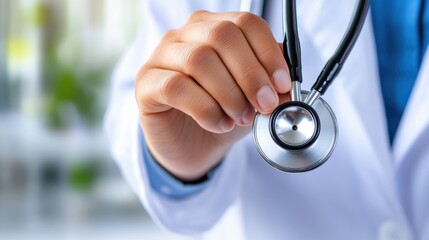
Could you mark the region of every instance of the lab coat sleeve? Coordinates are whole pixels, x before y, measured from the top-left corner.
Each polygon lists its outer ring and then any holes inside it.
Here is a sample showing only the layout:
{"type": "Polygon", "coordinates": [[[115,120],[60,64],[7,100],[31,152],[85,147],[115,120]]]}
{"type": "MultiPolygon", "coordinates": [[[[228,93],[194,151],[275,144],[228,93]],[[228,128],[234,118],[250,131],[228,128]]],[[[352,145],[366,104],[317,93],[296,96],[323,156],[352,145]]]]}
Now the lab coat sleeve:
{"type": "Polygon", "coordinates": [[[159,194],[163,195],[166,197],[177,199],[189,197],[205,189],[209,181],[213,175],[217,168],[213,168],[208,174],[206,174],[205,178],[202,182],[194,183],[185,183],[181,181],[175,177],[167,171],[159,164],[155,160],[151,154],[145,141],[144,136],[141,136],[143,157],[146,171],[147,172],[148,180],[152,189],[159,194]]]}
{"type": "Polygon", "coordinates": [[[146,19],[141,35],[126,54],[120,61],[115,70],[112,77],[112,89],[110,102],[105,119],[105,129],[110,142],[112,154],[124,177],[142,202],[148,212],[156,222],[176,232],[190,234],[202,232],[209,229],[220,219],[224,212],[233,202],[236,197],[245,168],[245,148],[240,144],[234,147],[225,158],[221,165],[214,174],[204,190],[184,199],[172,199],[154,191],[150,186],[142,150],[142,135],[139,123],[139,115],[134,95],[134,79],[140,66],[145,62],[166,30],[178,27],[184,23],[191,12],[198,9],[210,9],[222,4],[214,0],[202,1],[198,0],[180,1],[158,0],[154,1],[147,1],[143,13],[146,19]]]}

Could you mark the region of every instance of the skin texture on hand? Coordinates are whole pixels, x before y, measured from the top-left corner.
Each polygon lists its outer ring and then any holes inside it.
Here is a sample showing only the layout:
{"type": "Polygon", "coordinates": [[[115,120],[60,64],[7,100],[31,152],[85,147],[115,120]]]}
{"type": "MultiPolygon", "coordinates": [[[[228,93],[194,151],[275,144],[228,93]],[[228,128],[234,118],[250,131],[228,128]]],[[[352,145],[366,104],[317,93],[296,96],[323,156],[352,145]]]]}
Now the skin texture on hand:
{"type": "Polygon", "coordinates": [[[271,113],[279,104],[289,99],[290,81],[288,69],[279,44],[275,40],[266,22],[261,18],[253,14],[240,12],[214,13],[199,11],[192,14],[182,28],[168,31],[164,36],[148,61],[141,67],[136,80],[135,93],[140,113],[141,123],[148,146],[155,159],[172,174],[183,180],[194,180],[202,176],[220,161],[234,143],[249,132],[256,111],[263,113],[271,113]]]}

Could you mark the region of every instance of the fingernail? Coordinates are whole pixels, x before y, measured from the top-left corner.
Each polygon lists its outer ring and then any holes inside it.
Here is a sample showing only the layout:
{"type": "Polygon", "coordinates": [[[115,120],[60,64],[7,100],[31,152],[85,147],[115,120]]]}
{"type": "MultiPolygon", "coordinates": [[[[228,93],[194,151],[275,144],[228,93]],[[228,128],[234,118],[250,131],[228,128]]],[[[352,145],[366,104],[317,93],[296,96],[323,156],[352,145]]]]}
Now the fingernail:
{"type": "Polygon", "coordinates": [[[226,116],[224,116],[221,120],[218,125],[222,132],[228,132],[232,130],[234,126],[234,121],[230,118],[226,116]]]}
{"type": "Polygon", "coordinates": [[[282,69],[278,69],[273,73],[273,77],[274,83],[276,87],[279,92],[284,93],[290,90],[291,86],[291,82],[289,74],[286,70],[282,69]]]}
{"type": "Polygon", "coordinates": [[[243,113],[242,118],[241,120],[244,125],[250,125],[248,124],[252,123],[254,117],[255,109],[254,111],[253,107],[249,106],[243,113]]]}
{"type": "Polygon", "coordinates": [[[278,105],[278,99],[277,94],[273,92],[271,88],[267,85],[264,85],[264,86],[260,88],[256,95],[257,101],[260,107],[264,112],[268,112],[273,109],[278,105]]]}

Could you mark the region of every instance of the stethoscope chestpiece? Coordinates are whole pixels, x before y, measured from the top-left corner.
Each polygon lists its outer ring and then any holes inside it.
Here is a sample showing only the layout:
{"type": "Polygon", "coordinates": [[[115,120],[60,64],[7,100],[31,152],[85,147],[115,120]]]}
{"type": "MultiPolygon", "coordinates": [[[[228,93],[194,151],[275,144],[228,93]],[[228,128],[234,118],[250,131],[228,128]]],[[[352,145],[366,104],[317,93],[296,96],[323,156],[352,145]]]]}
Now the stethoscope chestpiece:
{"type": "MultiPolygon", "coordinates": [[[[277,169],[287,172],[302,172],[311,170],[323,164],[329,157],[334,150],[338,134],[338,128],[336,118],[329,105],[322,98],[318,98],[313,107],[303,102],[295,101],[285,103],[281,105],[271,114],[264,114],[258,113],[254,119],[253,128],[253,133],[255,145],[258,151],[265,161],[277,169]]],[[[307,92],[302,92],[302,98],[307,97],[307,92]]]]}
{"type": "Polygon", "coordinates": [[[354,14],[347,30],[337,49],[326,64],[309,92],[301,91],[302,74],[300,46],[297,27],[296,6],[295,0],[283,0],[284,9],[283,20],[283,26],[285,34],[283,45],[284,56],[289,68],[292,82],[291,101],[281,105],[271,114],[267,115],[259,113],[255,117],[253,125],[253,133],[255,145],[262,158],[272,166],[280,170],[288,172],[302,172],[311,170],[321,165],[329,158],[333,151],[337,140],[338,130],[336,118],[331,108],[321,97],[326,91],[340,71],[343,65],[355,43],[363,25],[369,6],[369,0],[357,0],[354,14]]]}

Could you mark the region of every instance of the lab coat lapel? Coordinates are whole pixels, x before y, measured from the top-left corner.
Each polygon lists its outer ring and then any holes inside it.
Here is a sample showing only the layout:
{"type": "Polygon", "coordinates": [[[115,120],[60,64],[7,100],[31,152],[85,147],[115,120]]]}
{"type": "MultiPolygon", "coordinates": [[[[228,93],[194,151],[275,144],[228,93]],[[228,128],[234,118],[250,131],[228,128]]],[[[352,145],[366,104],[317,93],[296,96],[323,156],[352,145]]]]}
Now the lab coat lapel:
{"type": "MultiPolygon", "coordinates": [[[[390,169],[393,164],[389,161],[390,153],[387,135],[383,103],[379,83],[375,44],[372,29],[370,15],[368,12],[368,18],[357,42],[340,74],[326,94],[325,98],[329,100],[330,96],[342,96],[337,101],[351,102],[351,109],[347,109],[348,112],[336,112],[337,115],[344,114],[348,114],[351,116],[358,116],[354,121],[358,122],[354,131],[358,131],[362,132],[366,139],[357,139],[357,141],[366,141],[370,142],[368,151],[372,151],[379,160],[369,164],[374,164],[381,168],[377,169],[390,169]]],[[[321,0],[317,1],[302,1],[299,7],[299,11],[303,17],[300,20],[303,29],[309,37],[322,58],[324,62],[330,57],[337,47],[339,41],[340,41],[353,13],[355,2],[354,0],[321,0]]],[[[335,102],[330,104],[334,107],[342,103],[335,102]]],[[[340,138],[341,136],[341,124],[340,127],[340,138]]]]}
{"type": "Polygon", "coordinates": [[[410,97],[405,111],[398,129],[396,138],[394,144],[394,155],[398,162],[399,163],[403,162],[412,149],[418,139],[429,130],[429,57],[429,51],[426,51],[425,58],[423,62],[416,82],[410,97]]]}

